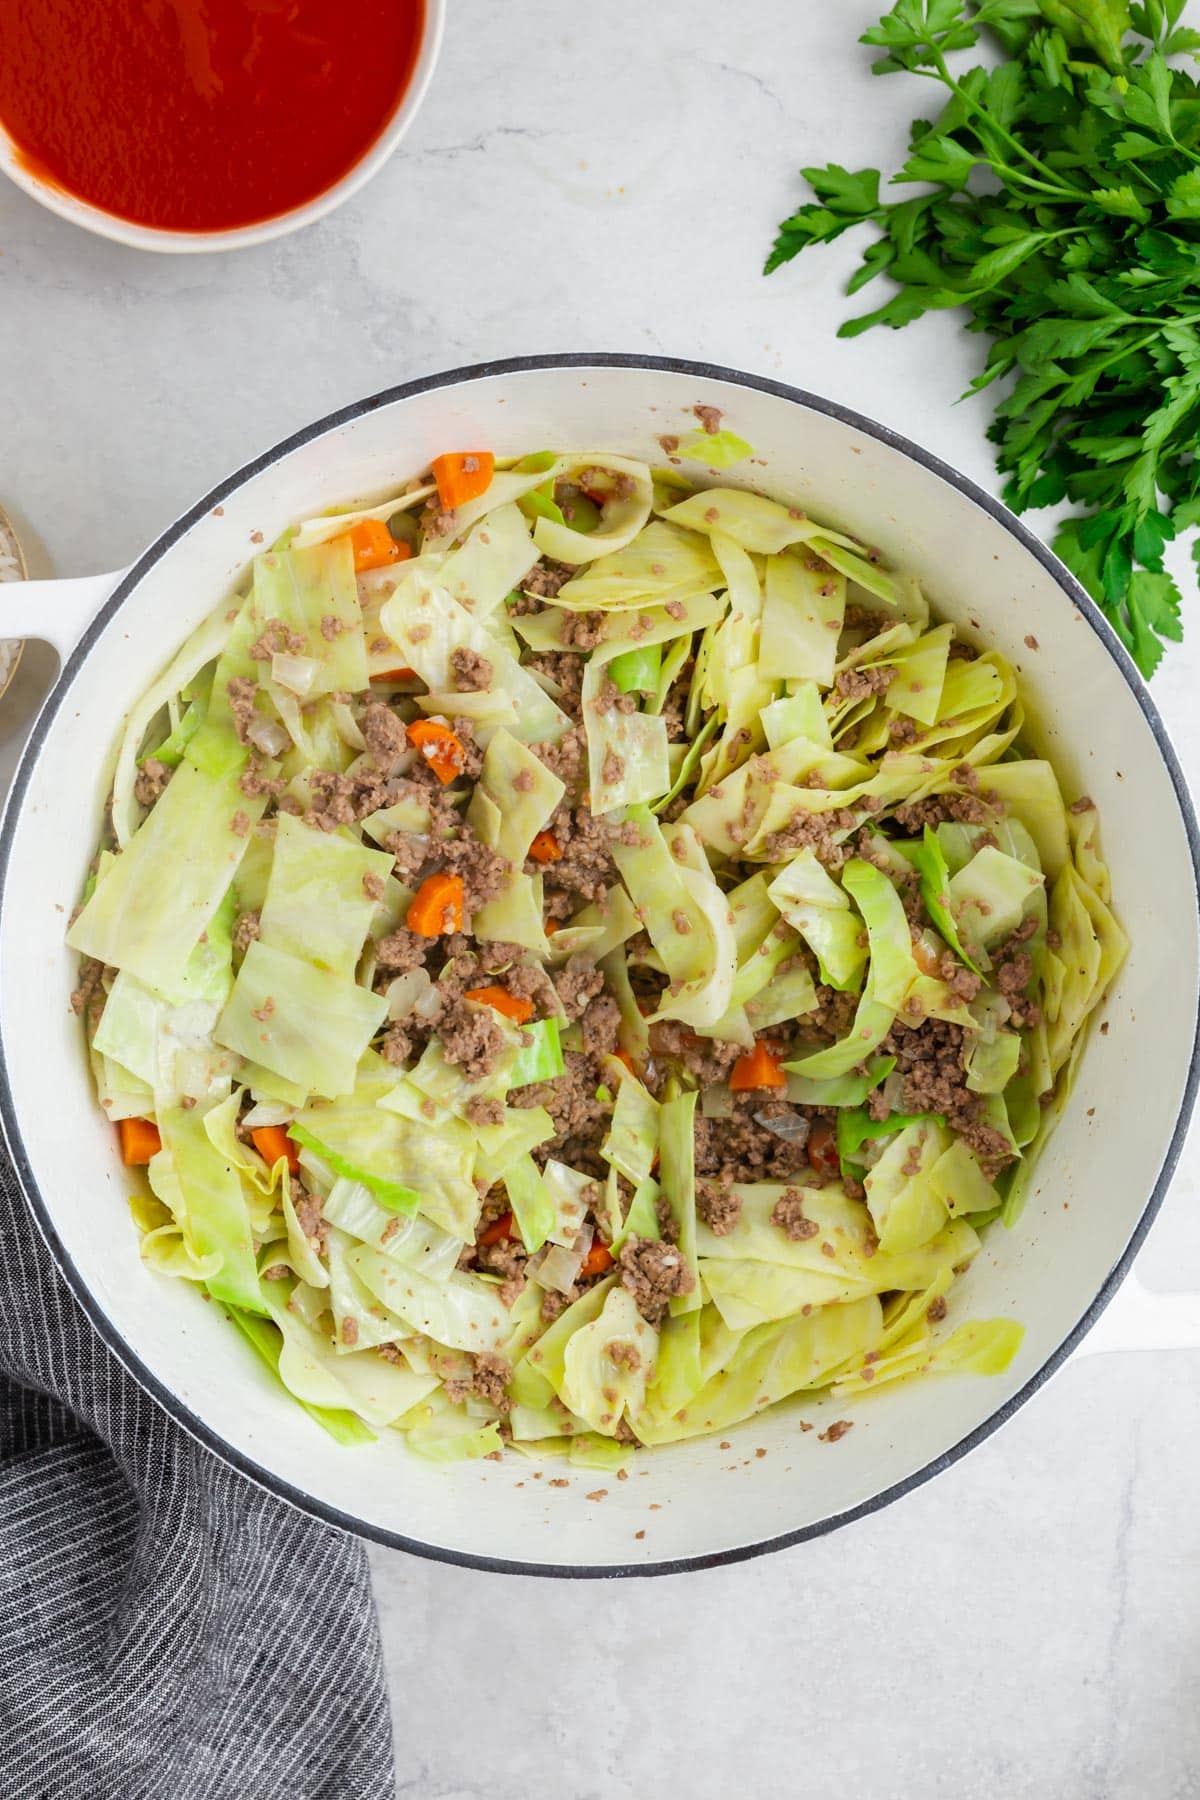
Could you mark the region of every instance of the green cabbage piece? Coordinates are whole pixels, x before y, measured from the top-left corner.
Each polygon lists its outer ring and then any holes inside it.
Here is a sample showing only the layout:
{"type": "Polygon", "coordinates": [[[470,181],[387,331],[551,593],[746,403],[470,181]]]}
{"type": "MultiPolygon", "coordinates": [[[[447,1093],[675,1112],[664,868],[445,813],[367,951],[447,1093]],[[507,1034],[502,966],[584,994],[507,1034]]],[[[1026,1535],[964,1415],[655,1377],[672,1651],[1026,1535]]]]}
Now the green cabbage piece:
{"type": "Polygon", "coordinates": [[[922,899],[932,923],[958,958],[977,974],[982,972],[963,947],[951,908],[950,873],[937,833],[927,824],[924,829],[923,840],[909,851],[911,861],[919,876],[922,899]]]}
{"type": "Polygon", "coordinates": [[[788,1074],[786,1094],[790,1103],[816,1107],[860,1108],[871,1091],[885,1080],[895,1066],[895,1058],[876,1056],[868,1059],[863,1072],[820,1081],[793,1074],[788,1074]]]}
{"type": "Polygon", "coordinates": [[[662,663],[662,646],[656,643],[649,645],[640,645],[615,657],[608,666],[609,677],[621,693],[657,693],[662,663]]]}
{"type": "Polygon", "coordinates": [[[522,1035],[526,1041],[518,1049],[508,1074],[509,1087],[515,1088],[551,1080],[562,1074],[565,1067],[561,1045],[558,1020],[552,1017],[523,1026],[522,1035]]]}
{"type": "Polygon", "coordinates": [[[493,507],[442,564],[438,578],[452,598],[469,609],[478,619],[485,619],[497,609],[538,560],[538,550],[534,544],[528,522],[513,502],[493,507]]]}
{"type": "Polygon", "coordinates": [[[868,957],[867,947],[859,942],[863,929],[846,893],[831,878],[811,848],[796,854],[772,881],[767,890],[771,902],[804,939],[818,959],[824,980],[841,992],[854,986],[868,957]]]}
{"type": "MultiPolygon", "coordinates": [[[[252,595],[257,625],[261,631],[275,618],[305,639],[303,654],[318,664],[308,699],[337,690],[356,692],[366,689],[369,677],[351,543],[345,535],[308,548],[268,552],[255,558],[252,595]]],[[[270,662],[258,666],[258,673],[269,672],[270,662]]]]}
{"type": "Polygon", "coordinates": [[[364,1244],[348,1251],[345,1262],[388,1311],[417,1331],[450,1348],[470,1351],[499,1350],[508,1330],[506,1311],[493,1285],[464,1272],[455,1272],[444,1282],[432,1282],[410,1267],[398,1264],[384,1252],[364,1244]]]}
{"type": "Polygon", "coordinates": [[[399,585],[381,610],[381,627],[398,647],[404,664],[413,668],[433,693],[453,692],[452,652],[459,647],[474,650],[490,662],[493,672],[491,691],[505,697],[511,704],[510,731],[524,743],[559,739],[570,723],[566,715],[556,706],[531,673],[497,643],[493,635],[427,575],[419,571],[399,585]]]}
{"type": "Polygon", "coordinates": [[[745,550],[762,555],[776,555],[795,544],[821,542],[815,553],[825,557],[827,545],[838,544],[851,549],[858,548],[851,539],[827,530],[804,517],[799,511],[760,495],[738,489],[714,487],[692,494],[667,510],[665,521],[708,536],[720,531],[745,550]]]}
{"type": "Polygon", "coordinates": [[[359,1059],[387,1013],[386,998],[258,940],[248,946],[230,998],[215,1029],[215,1040],[308,1091],[333,1099],[353,1092],[359,1059]]]}
{"type": "Polygon", "coordinates": [[[183,1216],[176,1219],[191,1250],[198,1259],[219,1258],[219,1266],[206,1279],[214,1298],[256,1313],[266,1310],[257,1270],[249,1215],[240,1175],[219,1153],[208,1137],[201,1111],[167,1105],[159,1108],[156,1119],[165,1155],[169,1157],[182,1198],[183,1216]]]}
{"type": "Polygon", "coordinates": [[[954,626],[945,624],[925,633],[911,645],[898,650],[887,658],[897,673],[882,697],[887,710],[904,714],[925,726],[932,726],[938,719],[950,648],[954,635],[954,626]]]}
{"type": "Polygon", "coordinates": [[[995,1188],[983,1173],[975,1156],[963,1140],[955,1138],[943,1152],[929,1170],[927,1179],[930,1192],[951,1217],[990,1212],[999,1205],[999,1196],[995,1188]]]}
{"type": "Polygon", "coordinates": [[[982,1094],[1002,1094],[1016,1074],[1022,1051],[1022,1040],[1016,1032],[1000,1030],[990,1042],[980,1038],[971,1045],[965,1060],[967,1075],[966,1085],[970,1091],[982,1094]]]}
{"type": "Polygon", "coordinates": [[[612,1438],[625,1415],[635,1416],[644,1404],[649,1369],[654,1364],[659,1334],[645,1321],[628,1291],[617,1285],[609,1290],[598,1318],[574,1331],[566,1343],[559,1394],[565,1405],[597,1433],[612,1438]]]}
{"type": "Polygon", "coordinates": [[[344,1237],[358,1240],[382,1251],[396,1261],[412,1267],[431,1281],[445,1281],[454,1270],[463,1242],[417,1214],[406,1216],[379,1204],[369,1189],[358,1181],[338,1175],[323,1203],[322,1217],[336,1227],[344,1237]]]}
{"type": "Polygon", "coordinates": [[[734,1184],[742,1205],[736,1225],[722,1237],[715,1236],[701,1220],[697,1228],[697,1247],[707,1281],[711,1261],[755,1262],[857,1281],[864,1291],[905,1291],[926,1285],[938,1267],[968,1262],[980,1246],[978,1235],[964,1219],[952,1219],[936,1237],[908,1253],[888,1253],[877,1247],[876,1230],[865,1203],[847,1199],[840,1185],[816,1186],[793,1182],[802,1194],[804,1214],[819,1226],[816,1235],[793,1240],[771,1220],[772,1211],[786,1190],[783,1183],[734,1184]]]}
{"type": "Polygon", "coordinates": [[[759,663],[761,673],[769,679],[811,680],[826,688],[833,685],[838,640],[842,626],[846,596],[846,580],[812,558],[784,555],[767,558],[759,663]]]}
{"type": "Polygon", "coordinates": [[[927,1176],[949,1143],[949,1132],[934,1119],[908,1125],[893,1137],[864,1178],[868,1207],[877,1230],[881,1250],[889,1255],[918,1249],[937,1235],[946,1223],[947,1208],[927,1176]]]}
{"type": "Polygon", "coordinates": [[[278,817],[273,864],[261,910],[260,941],[348,981],[352,980],[371,919],[379,902],[365,891],[369,881],[385,882],[392,870],[392,857],[337,835],[326,836],[315,850],[312,830],[290,814],[278,817]]]}
{"type": "Polygon", "coordinates": [[[476,1460],[494,1455],[503,1451],[503,1443],[499,1435],[499,1421],[493,1420],[480,1424],[465,1420],[458,1409],[452,1409],[459,1417],[441,1416],[432,1418],[426,1423],[414,1423],[405,1430],[405,1440],[409,1449],[426,1460],[441,1463],[476,1460]]]}
{"type": "Polygon", "coordinates": [[[997,796],[1005,812],[1014,817],[1028,830],[1037,848],[1039,863],[1048,881],[1054,881],[1070,858],[1066,809],[1055,772],[1048,762],[1030,758],[1016,761],[989,765],[981,786],[997,796]]]}
{"type": "Polygon", "coordinates": [[[879,1300],[873,1295],[850,1303],[820,1308],[809,1315],[761,1326],[745,1335],[730,1361],[677,1411],[669,1414],[646,1409],[633,1421],[638,1437],[651,1445],[671,1442],[726,1428],[799,1391],[817,1386],[830,1370],[874,1348],[882,1329],[879,1300]]]}
{"type": "Polygon", "coordinates": [[[271,1318],[283,1336],[279,1366],[280,1377],[294,1396],[307,1404],[350,1410],[378,1430],[398,1421],[429,1388],[428,1378],[405,1365],[389,1362],[371,1348],[348,1355],[340,1354],[326,1334],[299,1316],[294,1305],[289,1305],[284,1282],[265,1283],[271,1318]]]}
{"type": "Polygon", "coordinates": [[[814,983],[807,968],[800,964],[776,974],[768,987],[748,1000],[744,1006],[751,1031],[758,1033],[778,1024],[799,1018],[816,1008],[818,1002],[814,983]]]}
{"type": "Polygon", "coordinates": [[[985,845],[951,878],[947,889],[951,909],[961,935],[973,946],[990,947],[1010,935],[1019,925],[1032,896],[1043,888],[1043,874],[991,845],[985,845]]]}
{"type": "Polygon", "coordinates": [[[251,822],[262,816],[266,798],[250,799],[241,793],[235,774],[212,779],[184,763],[122,853],[114,858],[66,936],[71,948],[120,969],[126,969],[169,1001],[178,1002],[194,997],[190,959],[227,894],[246,848],[247,836],[233,827],[238,813],[251,822]]]}
{"type": "Polygon", "coordinates": [[[864,1297],[870,1289],[852,1277],[823,1271],[792,1269],[755,1261],[707,1260],[701,1264],[705,1290],[730,1330],[740,1331],[797,1314],[803,1309],[843,1303],[864,1297]]]}
{"type": "Polygon", "coordinates": [[[641,1239],[659,1240],[662,1236],[656,1208],[662,1191],[658,1183],[653,1177],[647,1177],[637,1187],[624,1220],[614,1232],[610,1248],[615,1257],[625,1241],[632,1236],[641,1239]]]}
{"type": "Polygon", "coordinates": [[[670,841],[646,809],[637,808],[628,815],[640,830],[639,844],[613,843],[613,858],[671,981],[656,1017],[680,1019],[698,1029],[713,1025],[728,1011],[736,972],[736,947],[726,899],[693,832],[680,822],[670,828],[670,841]]]}
{"type": "MultiPolygon", "coordinates": [[[[143,740],[155,717],[195,680],[204,667],[220,655],[231,629],[221,610],[209,615],[194,631],[159,678],[147,690],[127,715],[114,771],[111,815],[115,840],[122,849],[127,846],[136,830],[143,813],[134,793],[143,740]]],[[[152,754],[169,766],[174,766],[201,724],[207,707],[202,705],[199,717],[184,736],[183,720],[152,754]]],[[[196,708],[191,705],[184,715],[184,721],[193,716],[196,708]]]]}
{"type": "Polygon", "coordinates": [[[601,1154],[637,1188],[649,1177],[659,1150],[661,1107],[638,1078],[613,1059],[608,1059],[605,1066],[608,1077],[617,1082],[617,1095],[607,1135],[601,1146],[601,1154]]]}
{"type": "Polygon", "coordinates": [[[925,1339],[911,1348],[900,1344],[891,1353],[839,1379],[830,1392],[839,1400],[892,1381],[917,1375],[941,1373],[1001,1374],[1008,1368],[1023,1342],[1024,1328],[1015,1321],[1006,1319],[967,1322],[936,1345],[925,1339]]]}
{"type": "Polygon", "coordinates": [[[1071,866],[1067,866],[1055,881],[1049,904],[1049,922],[1061,940],[1060,949],[1047,955],[1045,1007],[1047,1052],[1051,1069],[1055,1074],[1066,1062],[1089,1013],[1099,1001],[1126,953],[1127,941],[1111,912],[1071,866]]]}
{"type": "MultiPolygon", "coordinates": [[[[280,1365],[285,1340],[279,1328],[268,1319],[257,1317],[238,1308],[227,1305],[227,1316],[284,1386],[288,1387],[281,1374],[280,1365]]],[[[293,1392],[298,1402],[309,1416],[339,1444],[350,1447],[375,1441],[375,1435],[356,1413],[343,1406],[333,1407],[314,1405],[293,1392]]]]}
{"type": "Polygon", "coordinates": [[[611,1274],[587,1290],[561,1314],[514,1362],[510,1394],[517,1404],[533,1408],[545,1408],[553,1403],[560,1391],[565,1371],[565,1353],[568,1342],[575,1331],[598,1318],[608,1294],[616,1284],[616,1276],[611,1274]]]}
{"type": "Polygon", "coordinates": [[[909,1126],[918,1124],[934,1115],[892,1112],[883,1120],[875,1120],[866,1109],[856,1106],[847,1108],[839,1113],[837,1124],[837,1144],[839,1156],[843,1162],[859,1162],[863,1160],[860,1154],[864,1145],[903,1131],[909,1126]]]}
{"type": "Polygon", "coordinates": [[[509,1168],[503,1178],[511,1210],[526,1251],[532,1256],[546,1242],[556,1223],[557,1213],[554,1201],[531,1157],[527,1154],[518,1158],[509,1168]]]}
{"type": "Polygon", "coordinates": [[[574,611],[603,610],[620,611],[708,590],[718,583],[720,570],[706,539],[657,519],[648,525],[622,551],[593,558],[588,568],[563,586],[554,604],[574,611]]]}
{"type": "Polygon", "coordinates": [[[690,1292],[672,1297],[668,1305],[672,1315],[685,1314],[699,1309],[702,1303],[698,1266],[694,1155],[694,1119],[697,1094],[693,1091],[662,1102],[660,1110],[660,1180],[662,1194],[668,1204],[677,1229],[677,1245],[695,1280],[690,1292]]]}
{"type": "Polygon", "coordinates": [[[685,458],[703,463],[711,469],[725,469],[745,460],[753,454],[753,446],[732,431],[722,428],[712,433],[699,431],[680,441],[677,454],[685,458]]]}
{"type": "Polygon", "coordinates": [[[880,1045],[919,972],[913,958],[907,919],[897,891],[882,872],[860,859],[853,859],[843,869],[843,885],[855,901],[866,925],[869,945],[868,977],[848,1035],[837,1043],[786,1065],[791,1072],[812,1078],[824,1079],[847,1074],[880,1045]]]}
{"type": "Polygon", "coordinates": [[[520,868],[534,837],[545,827],[566,791],[564,783],[548,769],[537,756],[507,730],[496,730],[487,748],[477,786],[466,816],[479,838],[520,868]],[[493,803],[494,813],[479,804],[482,796],[493,803]]]}
{"type": "Polygon", "coordinates": [[[772,702],[762,710],[761,720],[769,748],[774,751],[796,738],[815,743],[825,750],[832,750],[833,744],[828,720],[816,681],[799,681],[791,684],[792,690],[789,694],[772,702]]]}
{"type": "Polygon", "coordinates": [[[671,787],[666,723],[661,716],[638,711],[624,712],[615,703],[601,711],[599,702],[607,676],[607,664],[594,652],[585,669],[582,690],[582,707],[588,754],[588,780],[591,811],[599,817],[620,807],[632,806],[658,799],[671,787]]]}
{"type": "Polygon", "coordinates": [[[479,1204],[473,1181],[476,1147],[471,1128],[458,1119],[443,1117],[432,1128],[429,1121],[409,1119],[378,1104],[385,1075],[364,1078],[353,1093],[326,1106],[312,1105],[300,1112],[289,1129],[298,1142],[308,1144],[340,1175],[362,1183],[382,1206],[406,1214],[417,1209],[448,1233],[464,1241],[472,1237],[479,1204]]]}

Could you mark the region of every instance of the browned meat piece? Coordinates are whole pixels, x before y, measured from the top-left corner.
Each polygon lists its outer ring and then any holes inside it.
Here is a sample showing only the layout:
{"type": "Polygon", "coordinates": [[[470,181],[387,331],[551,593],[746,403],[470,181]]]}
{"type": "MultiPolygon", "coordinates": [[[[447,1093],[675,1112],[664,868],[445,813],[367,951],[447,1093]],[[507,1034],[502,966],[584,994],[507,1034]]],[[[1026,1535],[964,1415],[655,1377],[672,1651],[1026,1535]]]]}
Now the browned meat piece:
{"type": "Polygon", "coordinates": [[[439,846],[440,859],[446,869],[459,876],[463,883],[465,909],[469,915],[497,896],[503,889],[512,868],[509,860],[479,841],[469,829],[464,828],[463,835],[439,846]]]}
{"type": "Polygon", "coordinates": [[[771,1222],[784,1232],[790,1241],[801,1241],[817,1235],[820,1228],[817,1222],[805,1216],[803,1209],[803,1197],[798,1188],[787,1188],[772,1209],[771,1222]]]}
{"type": "Polygon", "coordinates": [[[632,1296],[639,1310],[647,1322],[657,1327],[664,1318],[671,1298],[692,1292],[696,1279],[677,1245],[631,1236],[626,1240],[618,1255],[621,1283],[632,1296]]]}
{"type": "Polygon", "coordinates": [[[902,1083],[900,1109],[907,1113],[928,1112],[941,1114],[975,1153],[985,1170],[993,1174],[1013,1157],[1006,1137],[986,1119],[984,1100],[967,1089],[963,1059],[965,1043],[963,1027],[931,1018],[912,1028],[898,1019],[880,1049],[898,1059],[895,1071],[902,1083]]]}
{"type": "Polygon", "coordinates": [[[538,562],[523,578],[521,586],[525,593],[546,598],[555,598],[560,590],[577,572],[574,568],[552,562],[538,562]]]}
{"type": "Polygon", "coordinates": [[[227,683],[227,691],[234,728],[240,742],[244,745],[249,743],[247,731],[255,716],[258,685],[252,678],[234,677],[227,683]]]}
{"type": "Polygon", "coordinates": [[[361,721],[361,727],[368,750],[375,761],[384,768],[390,768],[395,759],[407,749],[407,736],[403,722],[390,707],[381,702],[371,702],[364,711],[361,721]]]}
{"type": "Polygon", "coordinates": [[[461,1068],[467,1079],[472,1081],[485,1078],[492,1073],[506,1047],[506,1037],[492,1008],[476,1006],[453,997],[447,1004],[438,1021],[437,1030],[444,1057],[449,1062],[461,1068]]]}
{"type": "Polygon", "coordinates": [[[835,694],[843,701],[857,701],[885,693],[895,678],[897,672],[894,666],[878,666],[870,668],[853,668],[844,670],[837,675],[834,685],[835,694]]]}
{"type": "Polygon", "coordinates": [[[491,686],[494,674],[493,665],[487,657],[465,646],[459,646],[452,651],[450,661],[451,671],[455,688],[462,692],[487,691],[491,686]]]}
{"type": "Polygon", "coordinates": [[[234,956],[239,959],[243,957],[250,944],[260,936],[260,913],[256,910],[248,910],[238,914],[232,930],[232,947],[234,956]]]}
{"type": "Polygon", "coordinates": [[[151,809],[168,784],[174,771],[152,756],[146,758],[139,767],[134,784],[135,799],[144,807],[151,809]]]}
{"type": "Polygon", "coordinates": [[[604,974],[585,957],[576,955],[570,958],[565,966],[554,974],[553,983],[570,1022],[581,1016],[591,1000],[601,993],[604,985],[604,974]]]}
{"type": "Polygon", "coordinates": [[[595,1055],[600,1055],[615,1052],[618,1047],[621,1015],[617,1001],[608,993],[598,995],[589,1002],[582,1017],[582,1035],[585,1049],[595,1055]]]}
{"type": "Polygon", "coordinates": [[[308,644],[304,636],[287,625],[285,621],[276,617],[268,620],[261,635],[249,648],[249,655],[252,660],[260,662],[270,662],[274,654],[302,655],[308,650],[308,644]]]}
{"type": "Polygon", "coordinates": [[[702,1180],[696,1184],[697,1214],[715,1236],[727,1236],[737,1225],[742,1209],[742,1199],[729,1183],[702,1180]]]}
{"type": "Polygon", "coordinates": [[[503,1124],[505,1113],[504,1103],[498,1100],[476,1097],[467,1101],[464,1111],[466,1119],[477,1126],[494,1126],[503,1124]]]}
{"type": "Polygon", "coordinates": [[[437,941],[402,927],[380,939],[376,947],[376,966],[379,971],[394,975],[424,966],[428,953],[437,941]]]}

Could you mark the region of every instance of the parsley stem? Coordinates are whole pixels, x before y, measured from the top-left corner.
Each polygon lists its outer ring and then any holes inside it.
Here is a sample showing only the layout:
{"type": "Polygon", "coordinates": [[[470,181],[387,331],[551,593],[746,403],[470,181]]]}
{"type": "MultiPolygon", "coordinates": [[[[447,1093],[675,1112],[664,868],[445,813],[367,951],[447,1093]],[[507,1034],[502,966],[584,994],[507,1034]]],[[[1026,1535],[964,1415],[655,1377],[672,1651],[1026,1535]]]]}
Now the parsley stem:
{"type": "Polygon", "coordinates": [[[1051,192],[1079,201],[1087,197],[1085,190],[1073,186],[1065,185],[1055,179],[1055,172],[1025,147],[1017,137],[1004,126],[953,77],[937,44],[930,45],[936,59],[939,76],[930,78],[939,78],[962,102],[971,111],[986,120],[989,128],[1006,141],[1023,159],[1049,179],[1050,186],[1043,187],[1042,191],[1051,192]]]}

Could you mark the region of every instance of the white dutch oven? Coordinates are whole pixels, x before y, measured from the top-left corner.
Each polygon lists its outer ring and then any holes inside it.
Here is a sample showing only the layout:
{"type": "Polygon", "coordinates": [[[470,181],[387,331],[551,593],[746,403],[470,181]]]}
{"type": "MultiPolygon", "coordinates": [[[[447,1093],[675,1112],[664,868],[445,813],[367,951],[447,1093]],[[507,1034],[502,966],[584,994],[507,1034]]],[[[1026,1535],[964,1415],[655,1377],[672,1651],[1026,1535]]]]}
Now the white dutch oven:
{"type": "MultiPolygon", "coordinates": [[[[801,1540],[884,1504],[944,1468],[1013,1413],[1082,1340],[1118,1288],[1165,1192],[1197,1085],[1197,826],[1162,724],[1122,649],[1069,573],[995,501],[934,458],[868,420],[774,382],[719,369],[646,358],[589,356],[531,359],[450,373],[384,393],[318,423],[240,470],[177,522],[119,579],[31,585],[5,605],[5,633],[50,638],[65,661],[18,770],[0,836],[0,1105],[5,1133],[42,1232],[77,1297],[114,1352],[187,1430],[266,1487],[335,1524],[423,1554],[494,1569],[602,1576],[704,1566],[801,1540]],[[936,607],[1017,664],[1065,783],[1097,800],[1117,905],[1134,942],[1114,989],[1018,1229],[993,1231],[955,1296],[953,1317],[1016,1315],[1027,1329],[1016,1363],[1002,1378],[945,1377],[806,1412],[819,1426],[848,1415],[857,1427],[834,1446],[799,1431],[795,1411],[741,1425],[727,1436],[649,1453],[622,1484],[583,1470],[555,1489],[521,1458],[440,1468],[408,1456],[398,1436],[358,1450],[337,1447],[282,1393],[212,1304],[142,1266],[125,1202],[128,1179],[91,1091],[81,1032],[68,1007],[74,964],[61,939],[93,851],[107,784],[106,756],[132,703],[183,637],[240,579],[257,545],[333,501],[387,493],[447,446],[488,444],[499,454],[611,446],[655,460],[658,434],[686,429],[697,401],[717,406],[757,450],[752,481],[880,547],[888,560],[919,575],[936,607]]],[[[1126,1295],[1091,1342],[1200,1342],[1200,1310],[1190,1298],[1148,1299],[1129,1309],[1126,1295]]]]}

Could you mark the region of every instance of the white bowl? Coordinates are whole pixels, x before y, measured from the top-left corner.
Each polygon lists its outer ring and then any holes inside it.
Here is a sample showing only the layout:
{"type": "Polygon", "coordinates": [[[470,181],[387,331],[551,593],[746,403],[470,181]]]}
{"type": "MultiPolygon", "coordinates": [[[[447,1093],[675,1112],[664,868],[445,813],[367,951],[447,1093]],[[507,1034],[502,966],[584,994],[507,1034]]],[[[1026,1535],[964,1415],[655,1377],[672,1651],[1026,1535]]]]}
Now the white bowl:
{"type": "Polygon", "coordinates": [[[447,0],[425,0],[425,16],[421,41],[409,83],[388,123],[360,159],[337,181],[307,203],[253,224],[222,231],[176,231],[139,224],[92,205],[30,169],[0,120],[0,170],[40,205],[81,228],[136,249],[168,253],[201,253],[249,247],[286,235],[325,216],[360,189],[389,159],[410,127],[431,81],[444,30],[447,0]]]}
{"type": "Polygon", "coordinates": [[[310,427],[236,472],[169,529],[117,583],[13,589],[14,631],[68,640],[82,630],[24,754],[0,833],[0,1117],[34,1212],[61,1269],[98,1330],[137,1377],[189,1431],[252,1477],[321,1518],[393,1545],[488,1568],[605,1575],[702,1566],[800,1540],[885,1503],[940,1470],[994,1429],[1058,1367],[1114,1294],[1162,1198],[1195,1093],[1198,949],[1196,825],[1177,764],[1151,700],[1105,622],[1059,562],[997,502],[924,451],[845,409],[762,378],[654,358],[587,356],[531,359],[437,376],[368,399],[310,427]],[[765,1415],[726,1434],[645,1454],[624,1483],[578,1471],[558,1490],[521,1458],[443,1468],[416,1460],[395,1434],[363,1449],[338,1448],[285,1396],[213,1304],[141,1264],[113,1134],[94,1102],[79,1024],[67,1010],[74,971],[62,935],[92,854],[108,783],[104,762],[128,707],[190,629],[242,578],[256,544],[335,500],[384,494],[449,446],[486,443],[499,453],[611,446],[656,459],[658,434],[685,429],[697,401],[718,406],[760,459],[737,473],[878,546],[889,561],[920,576],[935,607],[1014,661],[1066,785],[1097,800],[1118,909],[1134,944],[1080,1065],[1079,1079],[1016,1230],[994,1229],[955,1294],[952,1320],[1015,1315],[1027,1328],[1020,1355],[1003,1377],[944,1376],[806,1412],[820,1426],[845,1414],[857,1427],[835,1445],[798,1431],[795,1410],[765,1415]]]}

